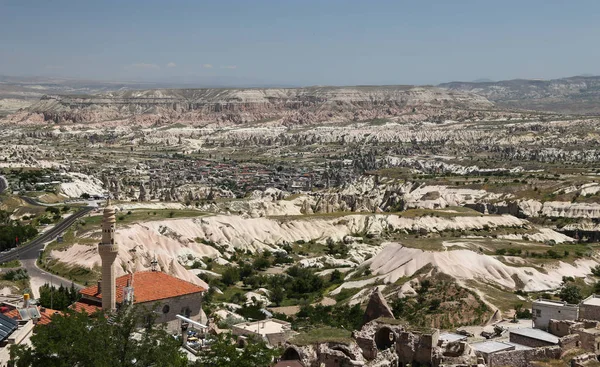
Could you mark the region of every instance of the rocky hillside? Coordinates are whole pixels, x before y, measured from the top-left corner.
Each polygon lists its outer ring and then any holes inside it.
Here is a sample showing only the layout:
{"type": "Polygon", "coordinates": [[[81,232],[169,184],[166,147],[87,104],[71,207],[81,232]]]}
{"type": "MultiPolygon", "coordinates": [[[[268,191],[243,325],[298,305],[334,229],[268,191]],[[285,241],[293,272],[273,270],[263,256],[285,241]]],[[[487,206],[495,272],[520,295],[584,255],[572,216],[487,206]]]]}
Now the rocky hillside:
{"type": "Polygon", "coordinates": [[[574,114],[600,114],[600,76],[576,76],[576,77],[548,80],[528,80],[522,79],[494,82],[454,82],[441,84],[438,86],[449,90],[475,93],[488,99],[503,107],[529,109],[574,114]]]}
{"type": "Polygon", "coordinates": [[[431,87],[389,86],[359,87],[320,87],[285,89],[161,89],[137,91],[119,91],[96,95],[47,95],[27,109],[9,117],[8,122],[37,122],[80,123],[127,120],[143,125],[177,122],[198,125],[213,123],[232,124],[255,122],[272,122],[287,125],[343,121],[359,121],[398,117],[411,121],[458,119],[470,118],[474,111],[493,108],[493,104],[483,97],[474,94],[431,87]]]}

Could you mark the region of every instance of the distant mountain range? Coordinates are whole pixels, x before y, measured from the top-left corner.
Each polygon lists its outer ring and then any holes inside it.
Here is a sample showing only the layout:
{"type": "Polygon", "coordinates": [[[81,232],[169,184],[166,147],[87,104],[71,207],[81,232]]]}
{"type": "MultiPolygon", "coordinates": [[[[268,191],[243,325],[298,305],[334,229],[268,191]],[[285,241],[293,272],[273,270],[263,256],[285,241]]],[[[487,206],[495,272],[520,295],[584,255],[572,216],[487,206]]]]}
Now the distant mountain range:
{"type": "MultiPolygon", "coordinates": [[[[455,91],[472,93],[486,98],[498,107],[506,109],[532,110],[585,115],[600,115],[600,76],[590,76],[586,75],[550,80],[520,79],[501,81],[493,81],[482,79],[472,82],[454,82],[439,84],[439,88],[455,91]]],[[[42,77],[16,77],[0,75],[0,115],[13,112],[17,109],[24,107],[23,103],[32,104],[45,95],[92,95],[137,90],[216,88],[240,89],[247,88],[279,88],[294,87],[287,85],[262,85],[256,80],[222,77],[203,78],[193,77],[178,77],[167,80],[154,82],[131,81],[113,82],[75,79],[42,77]],[[7,104],[8,99],[12,100],[10,107],[3,107],[2,103],[7,104]]]]}
{"type": "Polygon", "coordinates": [[[495,103],[498,107],[546,111],[573,114],[600,114],[600,76],[575,76],[575,77],[547,80],[537,80],[521,79],[493,82],[489,81],[477,82],[453,82],[440,84],[439,87],[451,90],[475,93],[495,103]]]}

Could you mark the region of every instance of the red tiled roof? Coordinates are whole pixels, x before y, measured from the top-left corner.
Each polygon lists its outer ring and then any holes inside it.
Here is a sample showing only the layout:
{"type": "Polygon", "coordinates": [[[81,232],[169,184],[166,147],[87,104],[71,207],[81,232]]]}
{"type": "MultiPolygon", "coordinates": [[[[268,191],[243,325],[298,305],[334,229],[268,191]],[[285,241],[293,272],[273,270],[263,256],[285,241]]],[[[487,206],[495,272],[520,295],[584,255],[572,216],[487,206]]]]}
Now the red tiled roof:
{"type": "MultiPolygon", "coordinates": [[[[45,325],[50,323],[51,321],[51,317],[56,313],[60,313],[60,311],[45,308],[39,307],[38,306],[38,310],[40,311],[41,318],[37,321],[37,325],[45,325]]],[[[21,320],[21,317],[17,309],[13,309],[9,311],[4,313],[4,315],[15,320],[21,320]]]]}
{"type": "MultiPolygon", "coordinates": [[[[162,272],[152,271],[138,272],[134,274],[133,289],[134,287],[134,303],[141,303],[154,301],[207,291],[204,288],[189,282],[180,279],[162,272]]],[[[123,289],[131,278],[131,274],[116,278],[116,298],[118,303],[123,302],[123,289]]],[[[79,291],[83,295],[102,300],[102,293],[98,294],[98,287],[95,285],[79,291]]]]}
{"type": "Polygon", "coordinates": [[[68,307],[78,312],[84,312],[91,315],[98,311],[101,311],[101,305],[97,302],[85,299],[84,300],[83,298],[78,301],[74,303],[70,306],[68,307]]]}

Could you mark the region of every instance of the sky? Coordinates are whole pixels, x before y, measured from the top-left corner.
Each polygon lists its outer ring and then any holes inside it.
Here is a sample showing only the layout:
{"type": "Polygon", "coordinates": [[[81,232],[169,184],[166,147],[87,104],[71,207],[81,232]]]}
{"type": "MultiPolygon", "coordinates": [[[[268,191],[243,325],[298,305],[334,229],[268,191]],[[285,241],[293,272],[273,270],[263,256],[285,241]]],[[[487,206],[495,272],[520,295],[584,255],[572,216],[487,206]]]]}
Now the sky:
{"type": "Polygon", "coordinates": [[[217,1],[93,0],[61,1],[0,0],[0,75],[21,76],[52,76],[111,81],[157,81],[188,82],[218,80],[242,84],[287,85],[431,84],[460,80],[532,78],[550,79],[585,74],[600,74],[600,0],[564,0],[438,0],[221,0],[217,1]]]}

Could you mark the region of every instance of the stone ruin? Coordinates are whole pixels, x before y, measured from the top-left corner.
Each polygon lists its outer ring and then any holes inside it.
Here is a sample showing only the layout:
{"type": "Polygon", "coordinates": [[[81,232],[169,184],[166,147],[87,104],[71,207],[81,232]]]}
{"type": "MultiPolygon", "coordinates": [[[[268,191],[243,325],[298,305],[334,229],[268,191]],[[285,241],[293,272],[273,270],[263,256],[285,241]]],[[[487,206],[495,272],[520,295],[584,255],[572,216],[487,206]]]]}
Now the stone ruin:
{"type": "Polygon", "coordinates": [[[285,361],[298,360],[306,367],[336,367],[359,366],[387,367],[414,366],[429,366],[433,367],[448,366],[478,366],[478,359],[467,343],[463,341],[453,342],[446,342],[439,339],[439,329],[408,329],[399,323],[390,323],[389,319],[385,318],[370,321],[352,335],[353,341],[348,343],[334,342],[326,342],[305,346],[292,345],[288,343],[281,358],[285,361]]]}
{"type": "Polygon", "coordinates": [[[574,358],[572,362],[573,366],[582,366],[591,361],[597,361],[600,354],[600,321],[564,321],[550,320],[549,331],[559,338],[557,345],[547,346],[530,346],[531,348],[502,351],[487,355],[476,352],[465,339],[448,341],[440,337],[440,330],[431,328],[414,328],[393,318],[393,314],[379,289],[374,287],[364,317],[364,324],[361,329],[353,332],[351,341],[345,342],[325,341],[311,345],[299,346],[287,342],[281,361],[298,361],[305,367],[345,367],[354,366],[377,367],[487,367],[506,366],[525,367],[530,366],[532,361],[557,360],[566,353],[577,348],[587,353],[574,358]]]}

